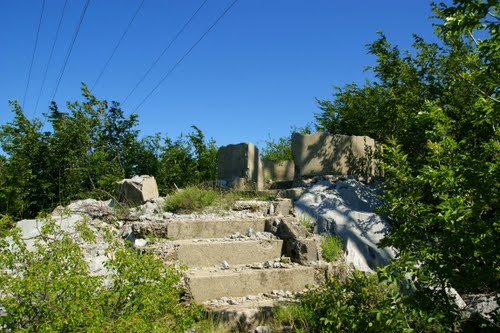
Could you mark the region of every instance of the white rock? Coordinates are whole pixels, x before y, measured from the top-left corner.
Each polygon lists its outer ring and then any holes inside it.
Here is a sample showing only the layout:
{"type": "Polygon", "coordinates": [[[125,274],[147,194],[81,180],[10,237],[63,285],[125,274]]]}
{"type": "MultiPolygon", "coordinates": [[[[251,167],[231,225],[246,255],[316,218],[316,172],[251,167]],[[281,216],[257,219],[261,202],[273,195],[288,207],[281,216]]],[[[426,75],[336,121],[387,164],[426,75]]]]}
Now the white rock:
{"type": "Polygon", "coordinates": [[[310,187],[295,203],[296,210],[303,214],[311,216],[317,220],[317,227],[319,232],[329,232],[337,235],[343,239],[346,252],[346,262],[363,271],[372,271],[378,266],[386,264],[396,256],[393,248],[378,248],[378,244],[389,229],[389,225],[378,215],[373,212],[381,203],[376,194],[376,190],[372,187],[352,179],[343,181],[336,181],[334,188],[329,181],[319,181],[310,187]]]}

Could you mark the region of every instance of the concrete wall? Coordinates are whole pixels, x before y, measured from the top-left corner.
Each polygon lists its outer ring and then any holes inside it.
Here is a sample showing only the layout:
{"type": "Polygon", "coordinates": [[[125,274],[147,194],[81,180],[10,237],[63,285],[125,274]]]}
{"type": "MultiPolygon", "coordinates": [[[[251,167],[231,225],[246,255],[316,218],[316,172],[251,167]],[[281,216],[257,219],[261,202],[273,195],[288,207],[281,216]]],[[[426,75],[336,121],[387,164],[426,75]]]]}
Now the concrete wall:
{"type": "Polygon", "coordinates": [[[292,136],[292,153],[295,165],[295,178],[299,179],[303,177],[323,175],[345,175],[372,176],[376,175],[375,160],[373,155],[376,149],[375,141],[369,137],[363,136],[332,135],[324,132],[319,132],[314,134],[304,135],[295,132],[292,136]]]}
{"type": "Polygon", "coordinates": [[[264,179],[268,180],[272,180],[273,182],[280,181],[290,181],[294,180],[295,168],[293,160],[278,162],[270,161],[266,160],[262,160],[263,169],[263,173],[264,179]]]}
{"type": "Polygon", "coordinates": [[[242,143],[238,144],[233,144],[225,146],[219,148],[218,153],[218,179],[227,182],[227,185],[236,189],[243,190],[260,190],[264,189],[263,178],[262,164],[260,160],[258,148],[254,145],[250,143],[242,143]]]}

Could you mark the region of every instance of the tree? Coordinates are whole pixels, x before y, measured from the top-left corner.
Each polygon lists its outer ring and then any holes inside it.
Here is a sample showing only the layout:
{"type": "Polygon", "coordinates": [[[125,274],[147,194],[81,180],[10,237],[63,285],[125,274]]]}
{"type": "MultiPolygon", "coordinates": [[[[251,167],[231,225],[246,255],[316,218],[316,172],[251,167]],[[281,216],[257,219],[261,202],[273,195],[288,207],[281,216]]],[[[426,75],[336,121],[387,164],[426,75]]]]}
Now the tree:
{"type": "Polygon", "coordinates": [[[285,136],[274,139],[270,137],[266,140],[263,141],[264,145],[262,148],[260,153],[263,159],[276,162],[280,162],[288,160],[293,160],[292,151],[292,145],[291,138],[293,133],[295,132],[303,134],[311,134],[311,129],[309,125],[307,125],[301,128],[292,127],[291,132],[289,136],[285,136]]]}
{"type": "Polygon", "coordinates": [[[385,211],[393,228],[382,244],[397,247],[402,271],[409,271],[419,276],[418,287],[446,299],[445,287],[453,286],[460,292],[472,293],[498,291],[500,279],[499,263],[500,215],[500,135],[498,127],[500,107],[498,92],[500,54],[499,29],[500,6],[497,1],[474,1],[456,0],[450,5],[442,4],[434,6],[434,11],[439,22],[435,28],[441,43],[429,43],[414,35],[414,51],[401,53],[397,47],[391,46],[383,34],[369,46],[369,52],[376,56],[376,65],[370,69],[375,73],[376,81],[336,88],[333,101],[318,101],[321,111],[316,116],[317,126],[332,133],[371,136],[384,144],[383,164],[385,171],[385,211]],[[407,265],[408,260],[416,265],[407,265]]]}

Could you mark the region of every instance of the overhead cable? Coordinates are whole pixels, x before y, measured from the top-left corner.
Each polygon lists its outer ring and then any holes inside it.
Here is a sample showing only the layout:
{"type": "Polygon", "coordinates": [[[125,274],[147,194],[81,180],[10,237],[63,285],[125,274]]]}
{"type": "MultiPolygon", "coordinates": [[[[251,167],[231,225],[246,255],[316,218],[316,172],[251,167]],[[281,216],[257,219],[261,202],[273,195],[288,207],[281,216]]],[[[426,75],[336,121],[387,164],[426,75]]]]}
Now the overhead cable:
{"type": "Polygon", "coordinates": [[[239,0],[234,0],[218,18],[214,22],[208,29],[192,46],[180,59],[162,78],[157,84],[145,97],[138,105],[133,112],[136,112],[144,103],[161,85],[170,75],[177,67],[190,53],[204,38],[215,26],[229,11],[239,0]]]}
{"type": "Polygon", "coordinates": [[[172,45],[183,32],[198,13],[206,3],[209,0],[205,0],[197,9],[186,22],[169,43],[162,51],[156,59],[150,66],[135,85],[122,102],[123,105],[128,99],[135,91],[138,87],[144,80],[148,76],[151,71],[161,59],[164,55],[170,48],[172,45]]]}
{"type": "Polygon", "coordinates": [[[109,64],[116,52],[135,19],[137,15],[140,11],[144,4],[145,0],[142,0],[140,4],[135,11],[133,16],[129,22],[117,43],[114,48],[111,54],[107,60],[104,66],[100,72],[97,78],[94,82],[90,90],[92,91],[95,87],[103,74],[107,68],[109,64]]]}
{"type": "Polygon", "coordinates": [[[35,42],[32,54],[30,66],[29,71],[28,78],[25,90],[22,105],[23,110],[24,106],[28,89],[31,77],[34,60],[38,43],[41,24],[43,16],[45,5],[45,0],[43,0],[42,5],[41,11],[40,15],[37,29],[35,42]]]}
{"type": "Polygon", "coordinates": [[[64,17],[65,11],[68,1],[69,0],[65,0],[59,21],[54,40],[52,44],[51,50],[50,53],[49,58],[46,65],[43,77],[42,82],[37,99],[33,115],[34,117],[36,114],[39,103],[40,98],[43,90],[47,75],[48,71],[53,55],[53,54],[55,47],[59,34],[62,22],[64,17]]]}
{"type": "Polygon", "coordinates": [[[79,22],[76,29],[69,49],[67,54],[61,71],[53,93],[52,98],[51,100],[54,101],[59,86],[69,59],[72,52],[73,48],[81,27],[84,18],[88,7],[91,0],[87,0],[81,14],[79,22]]]}

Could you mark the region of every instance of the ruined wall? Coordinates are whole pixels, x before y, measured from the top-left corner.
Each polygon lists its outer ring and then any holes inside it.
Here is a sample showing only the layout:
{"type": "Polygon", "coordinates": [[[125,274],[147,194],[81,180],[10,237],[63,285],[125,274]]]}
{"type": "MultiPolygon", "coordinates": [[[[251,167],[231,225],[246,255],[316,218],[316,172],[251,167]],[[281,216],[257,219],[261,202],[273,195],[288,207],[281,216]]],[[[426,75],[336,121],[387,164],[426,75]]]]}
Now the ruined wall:
{"type": "Polygon", "coordinates": [[[340,175],[375,176],[377,173],[374,156],[376,149],[375,141],[371,137],[362,136],[332,135],[324,132],[320,132],[307,135],[296,133],[292,134],[292,154],[294,159],[295,169],[295,179],[299,179],[303,177],[326,175],[340,175]]]}
{"type": "Polygon", "coordinates": [[[371,137],[363,136],[333,135],[322,132],[305,135],[296,133],[292,134],[292,149],[293,161],[286,161],[278,163],[265,160],[260,160],[258,147],[250,143],[233,144],[221,147],[218,152],[218,178],[222,185],[239,190],[262,190],[264,186],[264,179],[271,180],[276,183],[297,180],[307,177],[326,175],[359,176],[368,178],[380,175],[376,167],[375,154],[378,146],[371,137]]]}
{"type": "Polygon", "coordinates": [[[273,182],[290,181],[294,179],[295,170],[295,166],[293,160],[284,161],[280,162],[276,162],[267,160],[262,160],[263,170],[263,175],[264,179],[268,180],[272,180],[273,182]]]}
{"type": "Polygon", "coordinates": [[[218,179],[226,183],[226,186],[240,190],[261,190],[264,188],[263,183],[263,177],[262,164],[259,155],[259,151],[257,147],[250,143],[242,143],[238,144],[233,144],[225,146],[219,148],[218,153],[218,179]]]}

